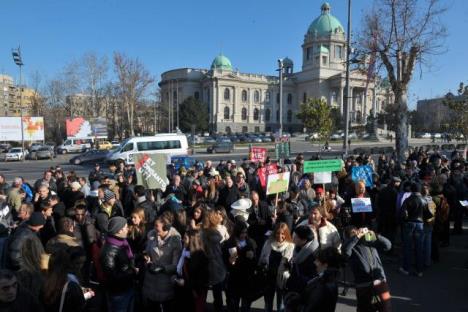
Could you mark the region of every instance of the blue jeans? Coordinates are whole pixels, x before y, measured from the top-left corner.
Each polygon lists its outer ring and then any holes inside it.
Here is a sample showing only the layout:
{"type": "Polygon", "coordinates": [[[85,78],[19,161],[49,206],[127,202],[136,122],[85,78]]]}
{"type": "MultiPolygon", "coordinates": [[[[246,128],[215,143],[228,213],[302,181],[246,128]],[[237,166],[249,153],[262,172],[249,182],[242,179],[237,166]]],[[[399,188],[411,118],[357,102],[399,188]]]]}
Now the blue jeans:
{"type": "Polygon", "coordinates": [[[416,252],[416,269],[418,273],[423,271],[424,261],[423,249],[424,237],[423,223],[413,222],[406,222],[403,226],[403,267],[406,271],[410,271],[413,256],[416,252]]]}
{"type": "Polygon", "coordinates": [[[135,294],[133,289],[131,289],[127,291],[127,292],[116,295],[117,294],[108,294],[108,311],[111,312],[133,312],[134,304],[134,298],[135,294]]]}
{"type": "Polygon", "coordinates": [[[423,254],[424,264],[427,268],[431,265],[432,259],[431,261],[432,245],[432,237],[433,227],[434,226],[425,224],[424,227],[423,249],[423,254]]]}

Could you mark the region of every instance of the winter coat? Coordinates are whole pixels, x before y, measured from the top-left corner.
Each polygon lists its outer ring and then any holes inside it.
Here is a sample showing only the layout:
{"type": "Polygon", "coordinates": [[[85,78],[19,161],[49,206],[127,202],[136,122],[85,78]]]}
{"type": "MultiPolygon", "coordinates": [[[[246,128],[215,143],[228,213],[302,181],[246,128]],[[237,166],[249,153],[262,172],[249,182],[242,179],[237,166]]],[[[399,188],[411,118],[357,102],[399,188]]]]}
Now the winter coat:
{"type": "Polygon", "coordinates": [[[286,283],[286,290],[291,291],[299,292],[307,286],[307,282],[317,275],[316,268],[314,263],[315,259],[315,253],[318,248],[317,243],[313,240],[304,245],[300,250],[297,250],[297,246],[289,265],[290,268],[286,275],[290,275],[286,283]]]}
{"type": "Polygon", "coordinates": [[[7,203],[9,207],[17,212],[18,212],[20,207],[21,207],[22,201],[22,199],[19,193],[19,189],[17,188],[11,188],[7,196],[7,203]]]}
{"type": "Polygon", "coordinates": [[[337,271],[328,268],[327,270],[309,282],[302,293],[302,300],[304,304],[302,312],[334,312],[335,310],[338,297],[338,287],[336,279],[337,271]]]}
{"type": "Polygon", "coordinates": [[[162,271],[158,272],[154,272],[150,269],[147,269],[145,273],[143,285],[143,297],[152,301],[161,302],[172,300],[175,296],[174,278],[176,274],[177,265],[182,249],[181,237],[174,227],[171,227],[166,237],[163,239],[157,236],[156,230],[151,230],[148,234],[148,238],[146,250],[151,262],[151,266],[162,266],[162,271]]]}
{"type": "Polygon", "coordinates": [[[365,241],[364,238],[359,239],[356,235],[345,241],[342,247],[342,254],[347,258],[355,279],[355,284],[370,283],[376,280],[385,280],[386,278],[383,266],[378,253],[377,249],[382,249],[385,251],[391,250],[391,242],[383,236],[376,234],[376,240],[371,242],[365,241]]]}
{"type": "Polygon", "coordinates": [[[230,188],[226,187],[228,186],[223,187],[220,191],[219,197],[218,204],[222,206],[226,209],[227,212],[230,212],[231,208],[231,204],[232,204],[240,198],[240,193],[236,185],[235,184],[230,188]]]}
{"type": "Polygon", "coordinates": [[[79,241],[74,237],[72,233],[62,233],[50,239],[47,243],[45,247],[45,251],[50,254],[52,254],[61,249],[69,247],[75,247],[80,246],[79,241]]]}
{"type": "Polygon", "coordinates": [[[102,233],[107,233],[108,229],[108,227],[109,219],[115,216],[119,216],[123,217],[124,216],[123,211],[121,206],[116,202],[113,207],[112,206],[110,214],[108,214],[103,208],[101,204],[100,210],[96,217],[96,226],[98,230],[102,233]]]}
{"type": "Polygon", "coordinates": [[[183,276],[187,283],[186,285],[191,289],[201,295],[208,289],[209,279],[209,261],[204,251],[200,250],[191,253],[189,258],[185,259],[184,265],[183,276]]]}
{"type": "Polygon", "coordinates": [[[241,248],[238,243],[235,237],[231,237],[223,246],[223,257],[228,272],[227,283],[228,290],[241,296],[246,295],[252,290],[248,287],[254,283],[253,278],[254,272],[256,268],[256,242],[249,238],[246,239],[246,245],[241,248]],[[237,254],[237,258],[234,264],[229,261],[230,255],[229,249],[236,248],[237,254]],[[246,255],[249,251],[253,252],[253,256],[250,260],[246,255]]]}
{"type": "MultiPolygon", "coordinates": [[[[75,277],[71,281],[69,276],[67,290],[65,294],[65,298],[62,311],[73,312],[80,312],[84,311],[85,306],[86,302],[84,296],[83,291],[75,277]]],[[[53,303],[49,304],[44,304],[45,311],[59,311],[60,306],[61,294],[59,295],[53,303]]]]}
{"type": "Polygon", "coordinates": [[[8,252],[7,267],[15,271],[19,269],[20,265],[21,253],[21,249],[24,242],[26,240],[29,238],[38,238],[38,236],[35,232],[31,230],[27,224],[27,223],[22,222],[8,240],[7,243],[8,252]]]}
{"type": "Polygon", "coordinates": [[[39,302],[37,298],[32,295],[29,291],[20,285],[17,292],[16,298],[13,302],[5,303],[0,303],[0,311],[11,312],[40,312],[44,311],[43,307],[39,302]]]}
{"type": "MultiPolygon", "coordinates": [[[[106,242],[101,249],[100,254],[100,261],[105,277],[104,286],[111,294],[120,294],[125,292],[132,288],[135,274],[133,258],[129,257],[124,247],[113,244],[106,242]]],[[[119,238],[113,237],[118,240],[123,240],[119,238]]]]}
{"type": "Polygon", "coordinates": [[[215,229],[206,229],[202,231],[202,238],[204,243],[206,254],[208,258],[209,262],[209,284],[214,285],[218,284],[224,281],[227,273],[225,265],[223,261],[223,255],[222,251],[221,244],[223,237],[219,231],[215,229]]]}

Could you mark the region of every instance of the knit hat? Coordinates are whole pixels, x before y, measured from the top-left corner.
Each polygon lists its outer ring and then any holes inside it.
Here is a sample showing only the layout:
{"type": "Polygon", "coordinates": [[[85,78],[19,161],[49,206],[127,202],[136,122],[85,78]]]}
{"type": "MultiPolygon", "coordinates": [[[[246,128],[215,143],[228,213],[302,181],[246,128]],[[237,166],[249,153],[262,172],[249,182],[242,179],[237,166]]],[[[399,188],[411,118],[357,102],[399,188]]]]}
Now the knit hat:
{"type": "Polygon", "coordinates": [[[28,225],[33,226],[40,226],[45,224],[46,222],[46,221],[42,213],[40,212],[33,212],[27,222],[28,225]]]}
{"type": "Polygon", "coordinates": [[[118,216],[117,216],[109,219],[108,228],[108,234],[113,235],[117,234],[127,223],[127,221],[125,218],[118,216]]]}
{"type": "Polygon", "coordinates": [[[111,191],[107,189],[104,192],[104,201],[106,202],[116,197],[114,192],[111,191]]]}
{"type": "Polygon", "coordinates": [[[100,184],[100,182],[98,181],[94,181],[91,186],[91,190],[97,190],[99,188],[100,184]]]}

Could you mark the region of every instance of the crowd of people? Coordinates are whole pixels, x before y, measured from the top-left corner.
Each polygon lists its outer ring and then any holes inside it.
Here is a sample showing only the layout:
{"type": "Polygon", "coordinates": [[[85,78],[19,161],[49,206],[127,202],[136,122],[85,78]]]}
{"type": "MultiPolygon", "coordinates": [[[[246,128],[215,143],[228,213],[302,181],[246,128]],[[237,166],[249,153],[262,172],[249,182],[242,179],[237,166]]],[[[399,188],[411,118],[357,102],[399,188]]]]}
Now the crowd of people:
{"type": "Polygon", "coordinates": [[[332,182],[326,185],[315,184],[313,174],[303,174],[304,158],[302,154],[277,166],[280,172],[291,171],[288,192],[267,196],[259,173],[268,162],[230,161],[196,163],[193,167],[168,170],[169,185],[163,190],[150,190],[138,185],[134,168],[125,164],[111,165],[105,171],[98,163],[86,178],[63,170],[59,167],[49,168],[38,181],[27,181],[18,176],[9,182],[0,174],[0,311],[206,311],[208,290],[212,292],[214,311],[249,311],[253,302],[263,297],[265,311],[335,311],[342,272],[346,265],[353,273],[353,285],[356,289],[357,311],[391,311],[391,295],[380,255],[401,255],[401,274],[421,277],[433,262],[441,259],[439,248],[450,244],[450,221],[454,221],[453,234],[461,234],[465,208],[462,203],[468,196],[467,164],[461,154],[454,154],[450,159],[437,153],[427,154],[422,148],[410,152],[406,163],[400,164],[382,154],[377,161],[366,155],[345,158],[341,172],[334,172],[332,182]],[[351,167],[370,164],[374,171],[372,187],[364,181],[351,179],[351,167]],[[353,212],[351,198],[371,198],[372,212],[353,212]]]}

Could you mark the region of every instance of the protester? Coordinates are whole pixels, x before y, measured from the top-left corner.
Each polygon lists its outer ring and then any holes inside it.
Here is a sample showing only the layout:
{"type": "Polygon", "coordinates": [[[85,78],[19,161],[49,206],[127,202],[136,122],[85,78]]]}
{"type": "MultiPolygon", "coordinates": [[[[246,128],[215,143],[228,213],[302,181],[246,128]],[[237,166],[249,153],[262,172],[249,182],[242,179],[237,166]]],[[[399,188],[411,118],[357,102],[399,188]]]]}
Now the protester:
{"type": "Polygon", "coordinates": [[[12,271],[4,269],[0,269],[0,309],[3,311],[40,312],[43,311],[42,307],[38,301],[38,298],[33,296],[28,290],[19,284],[15,275],[12,271]]]}
{"type": "Polygon", "coordinates": [[[43,285],[45,277],[45,273],[48,269],[49,255],[46,254],[40,240],[36,237],[32,236],[24,241],[21,250],[21,259],[19,265],[19,270],[16,275],[19,283],[23,288],[28,289],[35,298],[39,298],[43,285]]]}

